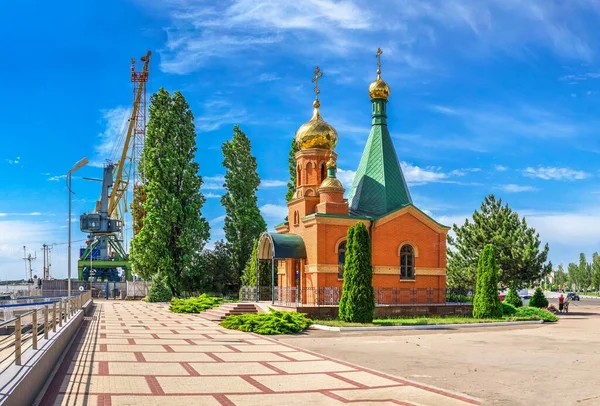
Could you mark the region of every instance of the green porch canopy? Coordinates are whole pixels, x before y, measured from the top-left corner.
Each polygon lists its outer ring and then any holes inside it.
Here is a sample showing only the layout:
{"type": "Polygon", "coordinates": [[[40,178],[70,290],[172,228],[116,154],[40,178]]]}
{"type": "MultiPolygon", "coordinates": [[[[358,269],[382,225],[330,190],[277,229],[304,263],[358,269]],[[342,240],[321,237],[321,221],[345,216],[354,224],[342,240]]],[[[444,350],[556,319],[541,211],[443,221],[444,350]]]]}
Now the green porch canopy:
{"type": "Polygon", "coordinates": [[[263,260],[272,259],[285,259],[289,258],[296,259],[306,258],[306,249],[303,239],[299,235],[291,234],[283,234],[264,232],[260,238],[258,248],[257,259],[263,260]]]}

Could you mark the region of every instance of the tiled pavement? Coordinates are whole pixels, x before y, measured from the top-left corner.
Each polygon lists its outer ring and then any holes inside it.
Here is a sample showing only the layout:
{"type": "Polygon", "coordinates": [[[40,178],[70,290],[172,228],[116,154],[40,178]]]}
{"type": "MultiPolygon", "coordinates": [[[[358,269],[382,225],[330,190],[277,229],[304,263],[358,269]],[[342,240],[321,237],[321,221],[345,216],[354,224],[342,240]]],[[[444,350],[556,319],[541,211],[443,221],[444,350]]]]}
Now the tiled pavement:
{"type": "Polygon", "coordinates": [[[279,343],[267,337],[225,329],[196,315],[171,314],[166,307],[140,302],[105,301],[96,303],[94,318],[86,321],[42,399],[41,405],[100,405],[105,406],[152,405],[329,405],[356,404],[413,405],[458,405],[479,404],[475,399],[414,383],[279,343]]]}

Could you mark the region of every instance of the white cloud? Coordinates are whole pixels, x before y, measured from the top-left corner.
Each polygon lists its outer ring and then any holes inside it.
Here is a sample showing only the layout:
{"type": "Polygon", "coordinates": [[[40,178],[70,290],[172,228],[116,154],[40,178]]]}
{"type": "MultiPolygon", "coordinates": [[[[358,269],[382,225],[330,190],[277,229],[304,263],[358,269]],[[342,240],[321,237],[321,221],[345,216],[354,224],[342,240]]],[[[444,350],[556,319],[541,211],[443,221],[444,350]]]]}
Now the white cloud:
{"type": "Polygon", "coordinates": [[[209,223],[211,226],[217,224],[223,223],[226,216],[224,215],[220,215],[222,216],[219,216],[210,220],[209,223]]]}
{"type": "Polygon", "coordinates": [[[495,169],[502,172],[508,170],[508,167],[501,165],[495,165],[495,169]]]}
{"type": "Polygon", "coordinates": [[[595,47],[594,27],[589,24],[600,11],[595,0],[572,1],[567,8],[560,2],[541,0],[520,1],[494,0],[410,0],[374,3],[367,0],[342,1],[328,0],[283,1],[279,0],[232,0],[225,2],[170,0],[144,2],[138,0],[139,4],[170,20],[169,26],[165,28],[167,40],[161,52],[161,69],[168,73],[185,74],[195,71],[216,60],[221,64],[242,59],[247,63],[269,51],[282,53],[281,48],[297,57],[318,54],[325,60],[372,51],[374,42],[381,45],[390,61],[415,69],[435,67],[440,49],[470,58],[488,58],[499,54],[529,60],[536,51],[550,52],[560,57],[580,61],[589,61],[593,59],[595,47]]]}
{"type": "Polygon", "coordinates": [[[222,190],[223,188],[223,184],[225,179],[223,175],[217,175],[215,176],[202,176],[203,183],[201,187],[201,189],[210,190],[222,190]]]}
{"type": "Polygon", "coordinates": [[[12,165],[19,164],[21,157],[19,156],[14,159],[5,159],[5,160],[7,163],[12,165]]]}
{"type": "Polygon", "coordinates": [[[538,189],[531,186],[527,186],[514,184],[507,184],[505,185],[500,186],[501,190],[512,193],[526,192],[530,191],[534,191],[538,190],[538,189]]]}
{"type": "Polygon", "coordinates": [[[265,219],[272,219],[283,220],[288,214],[288,207],[284,205],[266,204],[262,206],[261,205],[260,210],[265,219]]]}
{"type": "Polygon", "coordinates": [[[337,178],[339,179],[346,190],[347,191],[351,188],[357,171],[340,169],[338,168],[336,175],[337,178]]]}
{"type": "Polygon", "coordinates": [[[540,178],[546,180],[578,180],[585,179],[591,175],[587,172],[575,170],[567,168],[549,167],[539,167],[537,168],[529,167],[524,170],[524,174],[527,176],[540,178]]]}
{"type": "Polygon", "coordinates": [[[204,197],[208,199],[213,198],[221,198],[222,196],[218,194],[210,192],[204,194],[204,197]]]}
{"type": "Polygon", "coordinates": [[[98,139],[94,149],[94,156],[90,160],[89,165],[95,167],[103,167],[106,160],[110,160],[117,161],[120,157],[126,135],[128,123],[131,113],[131,109],[123,106],[119,106],[111,109],[106,109],[101,111],[103,122],[105,126],[103,131],[98,134],[98,139]]]}
{"type": "Polygon", "coordinates": [[[257,79],[260,82],[267,82],[276,81],[280,79],[281,78],[272,73],[263,73],[259,75],[257,79]]]}
{"type": "Polygon", "coordinates": [[[413,165],[406,162],[401,162],[402,169],[406,182],[410,184],[420,184],[432,182],[438,182],[445,179],[449,176],[444,173],[438,171],[434,168],[422,168],[413,165]]]}
{"type": "Polygon", "coordinates": [[[261,187],[269,188],[276,187],[280,187],[287,186],[287,182],[286,181],[278,180],[262,180],[260,184],[261,187]]]}
{"type": "Polygon", "coordinates": [[[52,176],[47,179],[49,181],[59,181],[65,179],[66,179],[67,175],[54,175],[56,176],[52,176]]]}
{"type": "Polygon", "coordinates": [[[196,131],[201,133],[214,131],[224,126],[232,126],[239,123],[248,121],[248,114],[245,108],[233,107],[230,103],[223,100],[213,100],[206,103],[203,106],[205,114],[197,117],[195,123],[196,131]]]}

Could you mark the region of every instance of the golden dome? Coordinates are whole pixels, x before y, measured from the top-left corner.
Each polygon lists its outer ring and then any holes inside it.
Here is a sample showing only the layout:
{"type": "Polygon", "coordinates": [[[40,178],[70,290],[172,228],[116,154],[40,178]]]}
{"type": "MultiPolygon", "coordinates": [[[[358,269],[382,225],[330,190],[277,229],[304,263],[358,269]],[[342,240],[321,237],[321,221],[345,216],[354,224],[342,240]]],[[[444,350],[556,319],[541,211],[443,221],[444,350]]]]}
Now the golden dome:
{"type": "Polygon", "coordinates": [[[378,67],[377,72],[377,77],[375,81],[370,84],[369,89],[370,98],[373,99],[378,98],[382,98],[387,100],[390,94],[390,90],[389,86],[386,82],[381,79],[381,59],[382,52],[381,48],[378,48],[376,55],[378,61],[377,63],[378,67]]]}
{"type": "Polygon", "coordinates": [[[314,111],[312,118],[297,130],[295,138],[300,150],[304,150],[312,148],[325,149],[331,150],[336,146],[338,137],[337,132],[331,125],[324,121],[319,112],[320,102],[317,100],[313,103],[314,111]]]}
{"type": "Polygon", "coordinates": [[[390,87],[386,82],[382,80],[379,73],[377,79],[370,84],[369,89],[370,98],[372,99],[379,98],[388,99],[390,94],[390,87]]]}
{"type": "Polygon", "coordinates": [[[319,192],[328,191],[339,192],[343,193],[344,189],[342,184],[339,179],[338,179],[334,177],[327,177],[321,184],[319,188],[319,192]],[[329,189],[327,190],[324,189],[329,189]]]}

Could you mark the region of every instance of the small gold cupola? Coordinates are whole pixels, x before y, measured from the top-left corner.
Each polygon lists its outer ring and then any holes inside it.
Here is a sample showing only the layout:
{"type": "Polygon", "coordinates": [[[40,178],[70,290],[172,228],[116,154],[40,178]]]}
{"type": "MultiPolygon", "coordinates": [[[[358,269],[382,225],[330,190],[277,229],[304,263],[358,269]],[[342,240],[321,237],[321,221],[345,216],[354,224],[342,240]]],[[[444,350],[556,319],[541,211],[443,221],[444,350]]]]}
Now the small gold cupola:
{"type": "Polygon", "coordinates": [[[341,193],[342,195],[345,191],[342,184],[340,180],[336,178],[337,165],[332,153],[330,155],[329,161],[327,163],[327,174],[328,176],[324,179],[319,188],[319,193],[328,192],[341,193]]]}
{"type": "Polygon", "coordinates": [[[369,87],[369,93],[371,99],[376,99],[378,98],[388,100],[390,93],[390,87],[386,82],[381,79],[381,63],[380,59],[382,52],[381,48],[378,48],[376,55],[378,62],[377,76],[376,80],[371,83],[369,87]]]}
{"type": "Polygon", "coordinates": [[[316,96],[313,104],[314,110],[312,118],[297,130],[295,138],[300,150],[304,150],[313,148],[333,150],[337,143],[337,131],[321,117],[319,110],[320,106],[320,102],[318,97],[320,92],[318,85],[318,79],[324,75],[317,65],[315,69],[315,76],[311,81],[316,84],[314,88],[316,96]]]}

